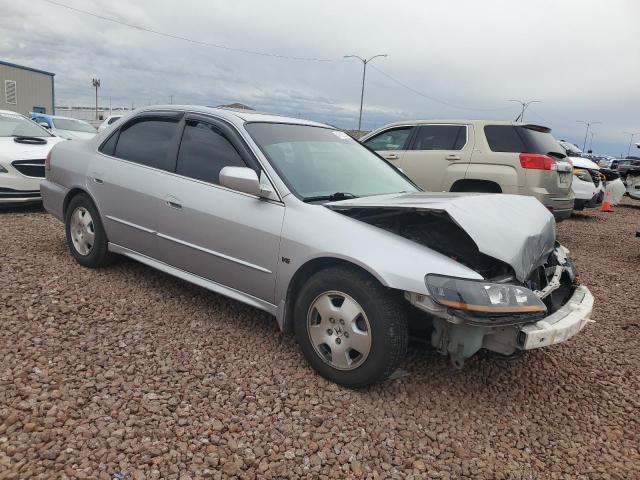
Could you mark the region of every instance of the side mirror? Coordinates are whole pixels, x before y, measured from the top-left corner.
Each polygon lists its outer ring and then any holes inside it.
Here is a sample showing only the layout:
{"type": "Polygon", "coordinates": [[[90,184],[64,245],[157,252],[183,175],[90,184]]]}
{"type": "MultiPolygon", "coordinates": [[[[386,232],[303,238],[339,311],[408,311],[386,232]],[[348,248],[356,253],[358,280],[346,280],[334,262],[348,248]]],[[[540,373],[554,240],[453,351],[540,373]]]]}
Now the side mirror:
{"type": "Polygon", "coordinates": [[[44,128],[49,129],[50,129],[50,127],[48,123],[44,122],[38,122],[39,125],[44,128]]]}
{"type": "Polygon", "coordinates": [[[261,191],[260,182],[256,173],[253,169],[245,167],[235,167],[227,166],[220,171],[219,180],[220,185],[229,189],[257,196],[262,196],[261,191]]]}

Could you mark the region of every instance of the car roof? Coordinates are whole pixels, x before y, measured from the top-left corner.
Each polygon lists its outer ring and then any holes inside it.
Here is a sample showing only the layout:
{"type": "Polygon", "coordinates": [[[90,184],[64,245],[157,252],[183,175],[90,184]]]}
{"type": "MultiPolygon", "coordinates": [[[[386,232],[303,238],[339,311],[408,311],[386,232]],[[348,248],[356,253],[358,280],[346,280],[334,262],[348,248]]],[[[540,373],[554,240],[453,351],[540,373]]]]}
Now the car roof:
{"type": "Polygon", "coordinates": [[[489,120],[467,119],[420,119],[418,120],[407,120],[390,123],[380,128],[387,128],[393,126],[413,125],[430,124],[470,124],[482,126],[487,125],[512,125],[516,126],[533,125],[528,122],[519,122],[504,120],[489,120]]]}
{"type": "Polygon", "coordinates": [[[283,123],[325,127],[333,129],[335,127],[321,123],[308,120],[285,116],[277,114],[261,112],[250,110],[191,105],[153,105],[155,106],[145,107],[136,110],[134,114],[151,111],[178,111],[198,113],[216,116],[224,119],[238,125],[250,122],[283,123]]]}

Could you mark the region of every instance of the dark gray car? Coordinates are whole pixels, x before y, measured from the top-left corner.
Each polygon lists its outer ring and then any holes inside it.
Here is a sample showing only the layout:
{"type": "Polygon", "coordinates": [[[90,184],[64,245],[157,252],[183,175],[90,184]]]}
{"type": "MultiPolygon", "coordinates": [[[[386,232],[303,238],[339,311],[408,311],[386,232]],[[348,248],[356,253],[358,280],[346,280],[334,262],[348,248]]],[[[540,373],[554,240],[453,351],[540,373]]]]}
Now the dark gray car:
{"type": "Polygon", "coordinates": [[[578,285],[566,249],[556,243],[554,217],[532,196],[424,193],[391,165],[342,132],[323,124],[271,115],[202,107],[172,106],[141,109],[90,141],[65,142],[55,147],[48,161],[42,192],[46,209],[65,223],[70,252],[79,263],[90,268],[106,265],[117,254],[125,255],[163,271],[271,313],[284,332],[294,332],[307,360],[320,374],[340,384],[357,388],[389,377],[403,358],[411,331],[429,335],[433,345],[459,366],[482,347],[506,355],[563,341],[578,332],[589,319],[594,299],[586,288],[578,285]]]}

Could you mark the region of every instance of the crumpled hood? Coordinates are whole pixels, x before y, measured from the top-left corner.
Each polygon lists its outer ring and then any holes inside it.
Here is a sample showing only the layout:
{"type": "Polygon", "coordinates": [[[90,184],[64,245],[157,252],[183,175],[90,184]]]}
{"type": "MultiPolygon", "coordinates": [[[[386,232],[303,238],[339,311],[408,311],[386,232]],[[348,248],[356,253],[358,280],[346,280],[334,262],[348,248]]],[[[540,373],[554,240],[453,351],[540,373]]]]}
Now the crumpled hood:
{"type": "Polygon", "coordinates": [[[581,157],[575,157],[571,156],[567,157],[575,167],[599,170],[600,168],[598,164],[589,159],[581,157]]]}
{"type": "Polygon", "coordinates": [[[501,194],[435,193],[421,192],[406,194],[395,194],[365,197],[327,203],[327,207],[336,210],[356,208],[379,208],[428,210],[444,212],[472,238],[480,252],[511,265],[518,280],[524,281],[534,269],[545,263],[555,244],[555,221],[553,216],[535,197],[501,194]]]}

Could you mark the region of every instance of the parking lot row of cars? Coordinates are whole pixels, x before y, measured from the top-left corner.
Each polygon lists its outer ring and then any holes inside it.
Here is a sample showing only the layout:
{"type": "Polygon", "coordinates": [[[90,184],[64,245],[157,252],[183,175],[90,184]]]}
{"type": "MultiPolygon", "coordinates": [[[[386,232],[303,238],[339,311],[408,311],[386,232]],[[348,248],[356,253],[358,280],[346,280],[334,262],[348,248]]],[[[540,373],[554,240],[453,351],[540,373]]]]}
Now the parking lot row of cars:
{"type": "MultiPolygon", "coordinates": [[[[507,193],[530,195],[536,198],[552,212],[558,221],[564,220],[575,210],[600,206],[608,188],[612,194],[611,201],[616,204],[625,192],[635,198],[640,198],[640,158],[616,159],[585,154],[575,145],[563,140],[556,141],[546,127],[505,122],[469,120],[401,122],[387,125],[360,139],[365,145],[405,172],[411,179],[427,191],[507,193]]],[[[31,119],[47,131],[35,128],[25,118],[13,112],[0,112],[0,135],[5,139],[0,158],[7,165],[0,168],[9,171],[12,167],[16,170],[14,178],[2,177],[0,184],[0,203],[31,201],[37,194],[36,184],[28,178],[38,171],[44,176],[43,165],[47,150],[61,139],[90,139],[120,119],[120,115],[108,116],[97,130],[88,123],[77,119],[34,113],[31,119]]]]}
{"type": "Polygon", "coordinates": [[[364,136],[361,140],[364,144],[401,169],[425,190],[434,191],[506,193],[534,196],[552,212],[558,221],[568,218],[573,211],[601,205],[608,188],[614,204],[622,198],[626,188],[618,173],[610,169],[604,169],[581,152],[579,148],[569,142],[557,141],[546,127],[508,122],[469,120],[399,122],[385,126],[364,136]]]}

